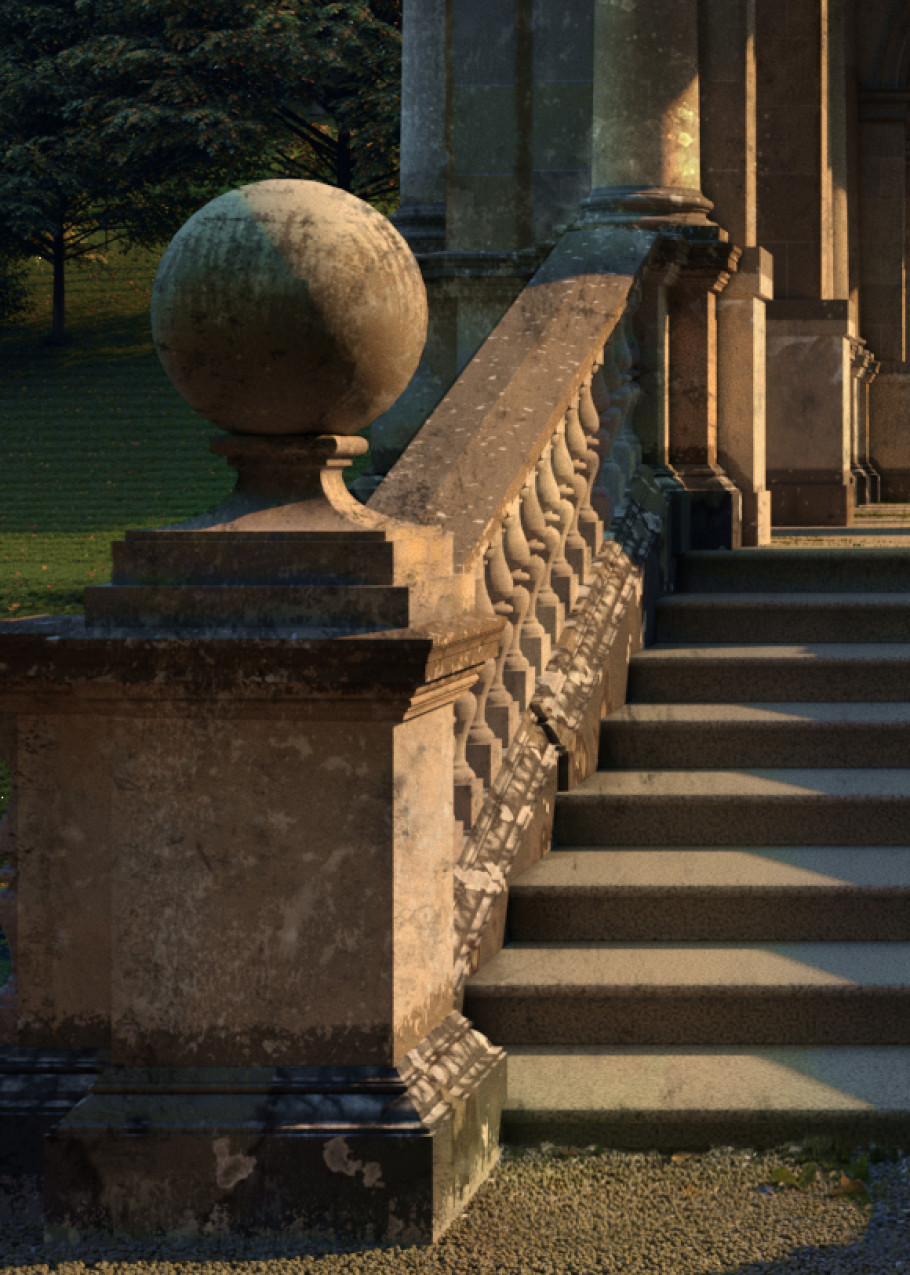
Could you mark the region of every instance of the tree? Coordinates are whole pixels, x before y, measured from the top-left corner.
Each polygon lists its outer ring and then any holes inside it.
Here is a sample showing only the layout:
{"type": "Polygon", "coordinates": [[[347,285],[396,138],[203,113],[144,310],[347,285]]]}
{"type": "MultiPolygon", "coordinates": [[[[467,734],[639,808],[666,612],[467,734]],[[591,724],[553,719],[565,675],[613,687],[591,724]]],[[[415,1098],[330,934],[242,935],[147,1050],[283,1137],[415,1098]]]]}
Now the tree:
{"type": "Polygon", "coordinates": [[[96,251],[98,236],[150,248],[168,240],[199,205],[200,193],[248,179],[252,155],[264,153],[271,102],[299,96],[302,50],[297,12],[280,0],[4,0],[0,8],[0,200],[4,239],[13,257],[39,256],[53,265],[53,341],[65,341],[65,264],[96,251]]]}
{"type": "Polygon", "coordinates": [[[306,95],[302,104],[287,100],[271,112],[280,135],[269,154],[285,175],[326,181],[369,201],[386,202],[394,198],[398,188],[401,57],[401,0],[355,0],[325,4],[298,0],[297,12],[304,31],[301,71],[306,95]]]}
{"type": "Polygon", "coordinates": [[[10,323],[24,314],[29,307],[29,294],[26,279],[27,264],[21,259],[16,259],[8,254],[0,252],[0,326],[10,323]]]}

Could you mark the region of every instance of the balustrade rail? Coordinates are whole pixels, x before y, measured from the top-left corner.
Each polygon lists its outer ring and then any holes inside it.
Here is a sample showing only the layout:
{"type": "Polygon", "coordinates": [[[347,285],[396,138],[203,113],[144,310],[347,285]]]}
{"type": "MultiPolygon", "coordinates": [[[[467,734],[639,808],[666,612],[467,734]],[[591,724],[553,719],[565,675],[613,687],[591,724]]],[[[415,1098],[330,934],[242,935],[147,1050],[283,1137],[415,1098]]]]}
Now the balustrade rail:
{"type": "Polygon", "coordinates": [[[477,966],[492,912],[503,904],[518,824],[529,825],[545,796],[546,776],[555,773],[556,739],[543,739],[541,704],[565,675],[565,649],[587,608],[624,605],[641,582],[626,580],[606,598],[603,579],[605,563],[616,564],[610,527],[620,525],[643,454],[631,421],[639,398],[639,354],[632,323],[653,238],[642,248],[630,273],[585,274],[557,262],[549,274],[546,265],[519,298],[430,417],[368,504],[376,511],[422,523],[440,523],[454,534],[456,570],[474,575],[477,611],[503,619],[499,654],[482,668],[473,689],[455,705],[454,811],[464,833],[456,867],[456,1003],[468,973],[477,966]]]}
{"type": "MultiPolygon", "coordinates": [[[[477,469],[478,452],[486,451],[483,425],[502,418],[501,404],[475,400],[486,367],[491,380],[501,381],[497,344],[509,342],[522,318],[519,301],[434,413],[370,503],[371,508],[401,516],[400,492],[409,477],[417,478],[432,459],[419,456],[422,447],[437,453],[447,430],[458,439],[450,420],[487,407],[483,424],[448,471],[447,481],[418,507],[411,498],[404,516],[427,523],[433,517],[456,532],[456,569],[475,575],[477,612],[501,616],[503,625],[499,655],[483,668],[472,691],[456,702],[454,808],[465,834],[469,834],[540,683],[545,683],[549,660],[588,593],[611,522],[620,513],[642,455],[631,421],[640,392],[632,317],[637,298],[633,278],[596,280],[612,303],[595,334],[575,353],[572,366],[560,361],[563,389],[553,381],[548,397],[529,396],[511,442],[500,427],[500,464],[477,469]],[[528,436],[530,443],[519,453],[518,444],[528,436]]],[[[566,353],[550,331],[555,350],[540,342],[538,363],[566,353]]],[[[496,398],[512,398],[512,381],[496,398]]]]}

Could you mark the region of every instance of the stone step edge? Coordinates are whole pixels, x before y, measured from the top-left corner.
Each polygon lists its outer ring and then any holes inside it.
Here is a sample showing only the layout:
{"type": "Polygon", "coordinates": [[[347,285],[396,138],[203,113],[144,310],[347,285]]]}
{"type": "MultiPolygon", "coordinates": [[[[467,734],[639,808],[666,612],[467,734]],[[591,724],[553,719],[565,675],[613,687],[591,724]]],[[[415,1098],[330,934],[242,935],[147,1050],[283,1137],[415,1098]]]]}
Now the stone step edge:
{"type": "Polygon", "coordinates": [[[545,1140],[568,1146],[603,1145],[627,1150],[702,1151],[721,1146],[764,1148],[817,1136],[855,1139],[855,1145],[875,1144],[905,1151],[910,1145],[910,1048],[902,1046],[660,1047],[554,1047],[516,1046],[508,1048],[508,1081],[502,1128],[503,1141],[534,1145],[545,1140]]]}

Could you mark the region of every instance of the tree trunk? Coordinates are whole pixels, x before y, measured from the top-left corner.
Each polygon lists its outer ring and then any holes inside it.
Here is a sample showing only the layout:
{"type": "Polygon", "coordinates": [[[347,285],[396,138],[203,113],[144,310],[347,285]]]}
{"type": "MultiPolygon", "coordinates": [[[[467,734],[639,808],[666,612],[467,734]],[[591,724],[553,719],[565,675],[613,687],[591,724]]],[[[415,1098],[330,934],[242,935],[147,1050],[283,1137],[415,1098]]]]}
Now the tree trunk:
{"type": "Polygon", "coordinates": [[[338,134],[337,151],[336,181],[339,188],[352,193],[353,164],[350,141],[350,134],[347,129],[341,128],[338,134]]]}
{"type": "Polygon", "coordinates": [[[48,337],[48,343],[62,345],[67,343],[68,339],[65,329],[65,288],[64,284],[65,250],[64,230],[61,222],[54,236],[53,261],[53,286],[52,329],[48,337]]]}

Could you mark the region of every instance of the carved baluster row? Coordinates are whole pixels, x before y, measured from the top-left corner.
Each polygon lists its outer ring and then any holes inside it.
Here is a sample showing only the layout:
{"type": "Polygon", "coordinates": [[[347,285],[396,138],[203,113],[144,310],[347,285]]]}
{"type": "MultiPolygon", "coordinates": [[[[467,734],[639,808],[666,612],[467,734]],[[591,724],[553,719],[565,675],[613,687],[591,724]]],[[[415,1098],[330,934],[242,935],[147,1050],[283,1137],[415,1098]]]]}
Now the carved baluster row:
{"type": "Polygon", "coordinates": [[[571,612],[590,581],[604,535],[604,524],[611,519],[642,456],[630,422],[638,392],[635,367],[636,353],[630,327],[621,322],[601,358],[593,362],[576,395],[490,541],[478,570],[478,607],[505,620],[498,658],[487,661],[470,693],[456,702],[455,810],[467,830],[476,819],[484,789],[492,783],[550,657],[571,612]]]}

